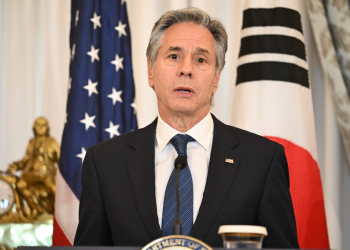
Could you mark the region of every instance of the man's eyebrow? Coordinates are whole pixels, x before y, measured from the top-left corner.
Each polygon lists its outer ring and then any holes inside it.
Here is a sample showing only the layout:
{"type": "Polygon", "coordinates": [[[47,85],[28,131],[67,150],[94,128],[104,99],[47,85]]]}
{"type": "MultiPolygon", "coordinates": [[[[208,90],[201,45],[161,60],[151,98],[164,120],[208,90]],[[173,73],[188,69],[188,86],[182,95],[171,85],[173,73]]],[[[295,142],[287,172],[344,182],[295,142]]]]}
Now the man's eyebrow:
{"type": "MultiPolygon", "coordinates": [[[[166,53],[171,52],[176,52],[184,50],[184,48],[180,46],[172,46],[168,48],[166,52],[166,53]]],[[[201,53],[210,54],[210,52],[206,49],[200,47],[196,47],[195,50],[197,52],[201,53]]]]}
{"type": "Polygon", "coordinates": [[[201,53],[210,54],[208,50],[200,47],[198,47],[194,49],[196,50],[196,51],[201,53]]]}
{"type": "Polygon", "coordinates": [[[183,49],[183,47],[177,46],[172,46],[168,48],[166,52],[167,52],[182,51],[183,49]]]}

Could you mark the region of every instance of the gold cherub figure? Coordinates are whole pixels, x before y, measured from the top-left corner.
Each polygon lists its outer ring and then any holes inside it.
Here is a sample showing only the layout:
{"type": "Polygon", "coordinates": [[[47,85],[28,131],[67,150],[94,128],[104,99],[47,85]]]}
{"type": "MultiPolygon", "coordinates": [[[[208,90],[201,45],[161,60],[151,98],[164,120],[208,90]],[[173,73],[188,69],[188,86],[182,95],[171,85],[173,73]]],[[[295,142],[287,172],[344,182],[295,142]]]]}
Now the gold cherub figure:
{"type": "Polygon", "coordinates": [[[33,220],[45,212],[49,214],[53,213],[54,206],[55,186],[56,168],[55,164],[58,163],[60,155],[60,149],[58,143],[49,134],[49,125],[47,119],[43,117],[39,117],[35,121],[33,126],[34,138],[31,139],[27,147],[26,153],[22,160],[12,163],[6,171],[8,173],[12,173],[19,170],[23,170],[16,184],[16,189],[18,192],[20,197],[26,201],[28,207],[24,215],[26,219],[33,220]]]}

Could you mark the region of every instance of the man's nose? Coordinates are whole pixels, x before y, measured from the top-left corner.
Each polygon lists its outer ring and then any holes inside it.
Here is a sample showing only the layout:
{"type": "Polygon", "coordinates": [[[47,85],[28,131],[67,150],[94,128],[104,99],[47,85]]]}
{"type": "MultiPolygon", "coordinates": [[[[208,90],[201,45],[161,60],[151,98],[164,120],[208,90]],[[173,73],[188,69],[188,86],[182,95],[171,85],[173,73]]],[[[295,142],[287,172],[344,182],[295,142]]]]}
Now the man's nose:
{"type": "Polygon", "coordinates": [[[191,67],[193,67],[191,58],[186,58],[181,62],[180,67],[180,76],[189,76],[191,79],[193,72],[193,68],[191,67]]]}

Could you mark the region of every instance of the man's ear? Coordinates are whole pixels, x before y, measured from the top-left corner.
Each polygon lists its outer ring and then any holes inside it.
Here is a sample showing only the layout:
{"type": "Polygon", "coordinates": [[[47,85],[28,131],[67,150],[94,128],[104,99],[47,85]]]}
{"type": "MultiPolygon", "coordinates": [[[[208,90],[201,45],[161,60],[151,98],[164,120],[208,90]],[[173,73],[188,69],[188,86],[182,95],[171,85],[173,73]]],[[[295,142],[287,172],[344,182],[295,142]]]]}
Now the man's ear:
{"type": "Polygon", "coordinates": [[[220,78],[222,70],[220,70],[218,74],[215,76],[213,84],[213,91],[212,95],[213,94],[216,92],[220,78]]]}
{"type": "Polygon", "coordinates": [[[149,86],[152,88],[154,88],[153,79],[153,67],[152,67],[150,59],[147,59],[147,66],[148,70],[147,68],[148,80],[149,86]]]}

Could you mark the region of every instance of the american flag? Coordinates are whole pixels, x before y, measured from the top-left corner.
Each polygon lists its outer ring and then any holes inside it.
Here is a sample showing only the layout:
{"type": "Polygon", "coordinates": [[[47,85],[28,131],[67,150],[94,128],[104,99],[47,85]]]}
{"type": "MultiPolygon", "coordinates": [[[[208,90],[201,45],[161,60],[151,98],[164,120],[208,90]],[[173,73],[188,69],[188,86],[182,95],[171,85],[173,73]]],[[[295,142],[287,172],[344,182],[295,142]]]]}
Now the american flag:
{"type": "Polygon", "coordinates": [[[67,111],[61,146],[61,155],[57,180],[53,245],[72,245],[78,220],[78,207],[81,191],[81,180],[82,164],[88,147],[100,142],[133,130],[137,128],[136,112],[134,100],[135,94],[131,60],[131,41],[126,4],[125,0],[99,1],[73,0],[71,7],[71,21],[70,44],[71,51],[70,74],[68,89],[67,111]]]}

